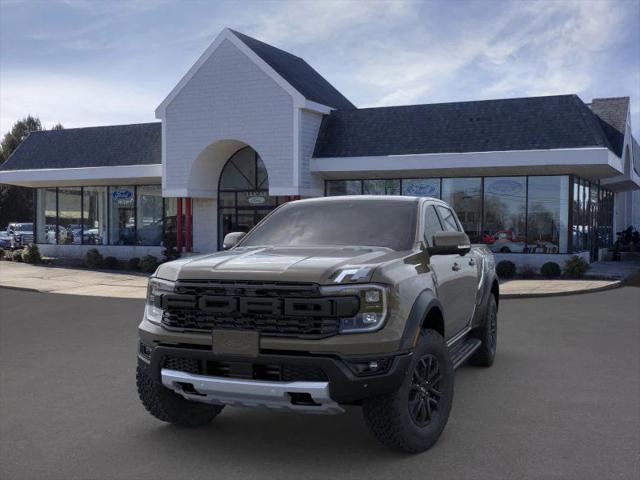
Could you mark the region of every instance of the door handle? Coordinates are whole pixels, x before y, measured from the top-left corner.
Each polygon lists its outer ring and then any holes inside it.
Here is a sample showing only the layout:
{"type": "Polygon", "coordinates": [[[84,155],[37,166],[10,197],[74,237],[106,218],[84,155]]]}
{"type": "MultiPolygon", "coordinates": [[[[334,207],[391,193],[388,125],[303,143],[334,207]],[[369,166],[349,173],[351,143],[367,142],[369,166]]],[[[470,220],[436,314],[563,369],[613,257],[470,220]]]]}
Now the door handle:
{"type": "Polygon", "coordinates": [[[460,266],[457,262],[454,262],[452,268],[453,271],[459,271],[461,267],[460,266]]]}
{"type": "Polygon", "coordinates": [[[476,263],[474,259],[472,258],[470,259],[468,264],[471,266],[475,266],[476,263]]]}

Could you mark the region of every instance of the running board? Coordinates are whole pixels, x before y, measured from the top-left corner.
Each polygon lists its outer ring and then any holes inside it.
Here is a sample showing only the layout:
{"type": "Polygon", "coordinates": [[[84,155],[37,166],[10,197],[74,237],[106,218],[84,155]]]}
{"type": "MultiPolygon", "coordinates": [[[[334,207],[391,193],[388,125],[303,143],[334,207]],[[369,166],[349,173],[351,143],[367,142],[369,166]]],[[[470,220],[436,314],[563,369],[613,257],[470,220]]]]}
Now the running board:
{"type": "Polygon", "coordinates": [[[450,348],[450,354],[454,369],[457,369],[461,365],[481,346],[481,342],[478,338],[466,337],[458,342],[450,348]]]}

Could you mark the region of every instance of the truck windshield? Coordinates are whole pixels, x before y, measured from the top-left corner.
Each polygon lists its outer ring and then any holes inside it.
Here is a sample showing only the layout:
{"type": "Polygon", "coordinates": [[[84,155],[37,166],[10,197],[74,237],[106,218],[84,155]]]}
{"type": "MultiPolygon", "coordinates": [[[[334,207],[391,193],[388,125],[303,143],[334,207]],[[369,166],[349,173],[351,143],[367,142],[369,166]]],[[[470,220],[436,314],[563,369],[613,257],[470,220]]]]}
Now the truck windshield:
{"type": "Polygon", "coordinates": [[[241,246],[369,246],[385,247],[398,251],[411,249],[415,238],[416,218],[418,204],[414,201],[366,200],[352,200],[347,199],[322,202],[292,203],[284,205],[270,215],[265,221],[250,232],[241,243],[241,246]]]}

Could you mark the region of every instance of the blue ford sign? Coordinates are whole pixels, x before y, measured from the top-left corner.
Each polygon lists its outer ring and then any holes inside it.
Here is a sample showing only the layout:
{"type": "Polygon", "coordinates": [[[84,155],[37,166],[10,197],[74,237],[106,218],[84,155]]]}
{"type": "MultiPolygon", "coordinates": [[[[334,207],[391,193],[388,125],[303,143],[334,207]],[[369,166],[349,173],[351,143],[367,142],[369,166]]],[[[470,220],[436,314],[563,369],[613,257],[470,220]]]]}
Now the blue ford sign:
{"type": "Polygon", "coordinates": [[[132,199],[133,195],[133,192],[129,190],[123,189],[119,189],[117,190],[113,190],[112,193],[112,198],[115,200],[127,200],[132,199]]]}
{"type": "Polygon", "coordinates": [[[432,196],[437,195],[438,191],[438,187],[431,183],[426,183],[414,182],[416,183],[411,183],[405,188],[405,192],[410,195],[421,196],[432,196]]]}

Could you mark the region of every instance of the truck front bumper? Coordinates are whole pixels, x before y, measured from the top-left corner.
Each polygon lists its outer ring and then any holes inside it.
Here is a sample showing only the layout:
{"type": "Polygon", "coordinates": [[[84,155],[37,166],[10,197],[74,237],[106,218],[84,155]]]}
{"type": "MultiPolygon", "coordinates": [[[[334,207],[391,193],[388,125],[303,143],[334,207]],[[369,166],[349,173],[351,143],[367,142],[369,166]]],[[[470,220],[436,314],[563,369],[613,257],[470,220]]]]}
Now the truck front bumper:
{"type": "Polygon", "coordinates": [[[399,388],[405,376],[411,357],[411,352],[400,353],[372,358],[292,353],[261,353],[256,357],[245,357],[217,355],[210,350],[172,346],[161,346],[147,348],[142,343],[137,363],[152,379],[188,399],[206,403],[245,406],[260,406],[309,413],[338,413],[343,411],[339,404],[356,404],[365,399],[393,392],[399,388]],[[359,372],[359,367],[376,364],[378,370],[359,372]],[[272,376],[279,371],[281,378],[272,376]]]}

